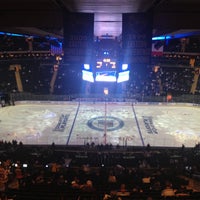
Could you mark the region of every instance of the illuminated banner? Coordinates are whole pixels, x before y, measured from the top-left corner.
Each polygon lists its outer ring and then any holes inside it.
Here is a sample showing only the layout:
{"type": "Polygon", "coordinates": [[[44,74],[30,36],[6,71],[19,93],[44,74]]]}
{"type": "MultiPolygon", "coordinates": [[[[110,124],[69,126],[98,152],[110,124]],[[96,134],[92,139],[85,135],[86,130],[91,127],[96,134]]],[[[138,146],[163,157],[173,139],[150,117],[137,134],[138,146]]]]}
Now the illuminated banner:
{"type": "Polygon", "coordinates": [[[150,64],[151,53],[152,31],[152,14],[150,13],[130,13],[126,14],[123,14],[122,42],[123,50],[123,56],[124,62],[127,62],[135,66],[141,65],[145,65],[146,66],[150,64]]]}
{"type": "Polygon", "coordinates": [[[65,13],[64,18],[64,47],[63,45],[64,52],[64,56],[65,62],[70,63],[83,63],[90,62],[91,57],[93,56],[92,54],[93,42],[94,22],[94,16],[93,14],[81,13],[65,13]]]}

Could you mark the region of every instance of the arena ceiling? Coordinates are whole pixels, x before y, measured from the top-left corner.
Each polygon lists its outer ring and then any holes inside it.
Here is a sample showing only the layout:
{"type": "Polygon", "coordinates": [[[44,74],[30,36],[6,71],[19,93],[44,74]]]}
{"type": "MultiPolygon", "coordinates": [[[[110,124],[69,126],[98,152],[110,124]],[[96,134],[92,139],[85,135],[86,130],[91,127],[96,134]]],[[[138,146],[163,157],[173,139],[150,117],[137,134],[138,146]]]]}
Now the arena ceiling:
{"type": "Polygon", "coordinates": [[[106,31],[114,35],[118,34],[121,21],[121,13],[137,13],[149,11],[153,11],[154,15],[153,30],[153,35],[156,36],[168,34],[188,33],[195,34],[200,34],[200,24],[198,21],[200,18],[200,0],[0,0],[0,31],[19,33],[44,36],[52,36],[62,38],[63,36],[63,12],[95,13],[95,23],[99,25],[95,26],[96,34],[101,34],[106,31]]]}

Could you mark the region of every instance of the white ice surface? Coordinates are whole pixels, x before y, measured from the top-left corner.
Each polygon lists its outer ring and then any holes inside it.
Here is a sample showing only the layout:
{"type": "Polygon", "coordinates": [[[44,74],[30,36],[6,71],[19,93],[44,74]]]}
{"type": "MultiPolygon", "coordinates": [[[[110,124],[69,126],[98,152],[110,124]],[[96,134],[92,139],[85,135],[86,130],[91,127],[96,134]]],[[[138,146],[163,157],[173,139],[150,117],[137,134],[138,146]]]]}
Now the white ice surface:
{"type": "MultiPolygon", "coordinates": [[[[105,102],[97,103],[81,103],[77,113],[78,104],[77,102],[53,103],[36,103],[26,102],[6,107],[0,108],[0,139],[5,141],[10,141],[14,140],[21,141],[25,144],[52,144],[52,142],[63,145],[67,144],[72,145],[82,145],[88,142],[93,142],[96,144],[106,144],[121,145],[140,146],[149,144],[152,146],[162,146],[179,147],[183,144],[187,147],[191,147],[200,142],[200,107],[187,104],[165,105],[154,105],[136,104],[133,109],[131,104],[127,103],[109,103],[105,106],[105,102]],[[92,118],[105,117],[105,110],[107,117],[115,117],[124,121],[124,126],[118,130],[108,131],[105,129],[102,131],[91,129],[86,123],[92,118]],[[53,131],[62,115],[69,115],[66,126],[64,131],[53,131]],[[154,131],[149,132],[148,125],[146,127],[144,121],[146,121],[154,131]]],[[[117,126],[119,122],[113,121],[113,126],[117,126]]]]}

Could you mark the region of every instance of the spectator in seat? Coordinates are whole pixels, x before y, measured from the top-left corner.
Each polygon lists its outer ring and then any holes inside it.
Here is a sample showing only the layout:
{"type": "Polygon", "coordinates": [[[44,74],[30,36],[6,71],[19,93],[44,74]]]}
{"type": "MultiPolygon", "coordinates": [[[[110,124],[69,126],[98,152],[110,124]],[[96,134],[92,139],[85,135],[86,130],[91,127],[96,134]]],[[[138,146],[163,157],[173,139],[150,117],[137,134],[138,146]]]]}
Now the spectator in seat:
{"type": "Polygon", "coordinates": [[[86,183],[80,186],[80,194],[78,198],[78,200],[96,200],[96,196],[95,192],[96,194],[96,189],[94,188],[93,183],[91,180],[87,180],[86,183]]]}
{"type": "Polygon", "coordinates": [[[166,187],[162,190],[161,195],[161,196],[166,197],[171,196],[175,196],[175,191],[172,186],[172,183],[170,181],[166,181],[165,186],[166,187]]]}
{"type": "Polygon", "coordinates": [[[185,185],[180,185],[180,189],[179,187],[175,193],[176,193],[176,196],[189,196],[190,194],[185,185]]]}
{"type": "Polygon", "coordinates": [[[117,179],[114,172],[111,170],[108,175],[108,180],[107,181],[109,190],[115,190],[116,188],[117,183],[117,179]]]}
{"type": "Polygon", "coordinates": [[[71,188],[74,190],[80,189],[80,182],[79,178],[75,176],[71,182],[71,188]]]}
{"type": "MultiPolygon", "coordinates": [[[[12,175],[8,181],[7,190],[7,197],[8,197],[12,197],[10,198],[14,197],[16,192],[20,189],[20,185],[19,181],[15,175],[13,175],[13,177],[12,175]]],[[[9,198],[7,198],[9,199],[11,199],[9,198]]]]}
{"type": "Polygon", "coordinates": [[[117,192],[116,195],[121,197],[126,196],[130,196],[130,193],[126,187],[126,186],[123,182],[120,186],[120,188],[117,192]]]}
{"type": "Polygon", "coordinates": [[[81,185],[80,188],[82,192],[92,193],[96,191],[93,185],[93,182],[91,180],[87,180],[85,184],[81,185]]]}

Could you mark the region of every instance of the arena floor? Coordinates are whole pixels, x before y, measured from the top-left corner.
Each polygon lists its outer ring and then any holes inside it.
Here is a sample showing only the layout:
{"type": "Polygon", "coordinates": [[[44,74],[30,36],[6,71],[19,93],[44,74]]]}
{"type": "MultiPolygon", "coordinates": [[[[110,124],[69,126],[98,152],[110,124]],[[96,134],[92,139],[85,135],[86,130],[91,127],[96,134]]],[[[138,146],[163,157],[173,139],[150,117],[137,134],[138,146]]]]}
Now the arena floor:
{"type": "Polygon", "coordinates": [[[105,144],[110,144],[124,146],[145,146],[149,143],[151,146],[174,147],[181,147],[183,144],[187,147],[193,147],[200,142],[200,107],[189,104],[148,104],[142,103],[142,104],[101,102],[29,102],[16,102],[15,106],[0,107],[0,128],[1,140],[5,141],[10,141],[14,140],[21,141],[25,144],[51,144],[53,143],[61,145],[85,145],[86,143],[105,144]]]}

